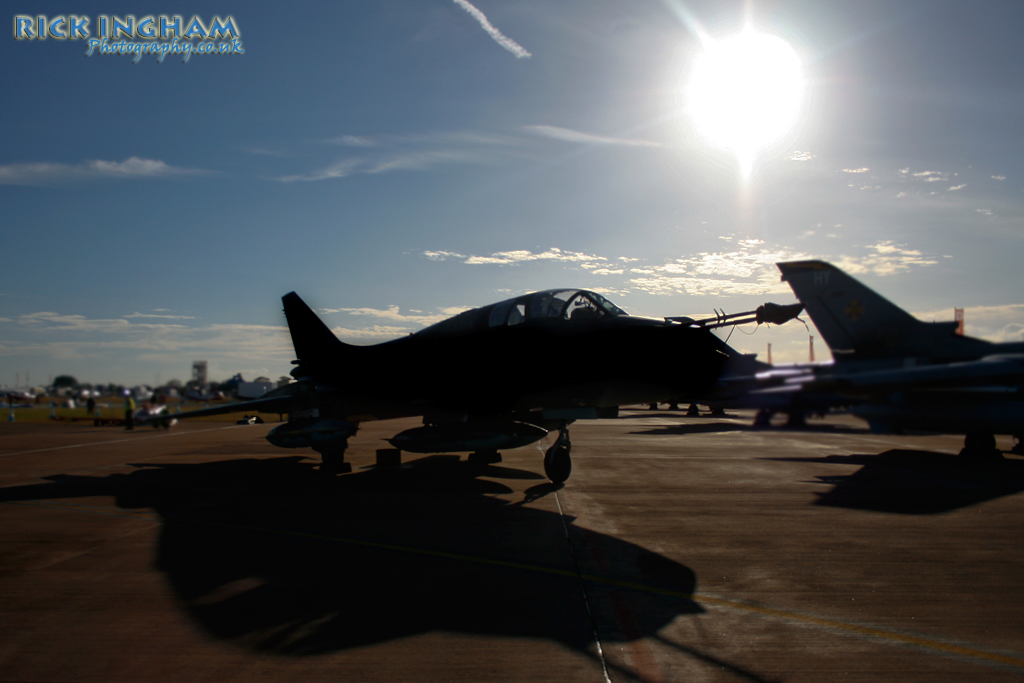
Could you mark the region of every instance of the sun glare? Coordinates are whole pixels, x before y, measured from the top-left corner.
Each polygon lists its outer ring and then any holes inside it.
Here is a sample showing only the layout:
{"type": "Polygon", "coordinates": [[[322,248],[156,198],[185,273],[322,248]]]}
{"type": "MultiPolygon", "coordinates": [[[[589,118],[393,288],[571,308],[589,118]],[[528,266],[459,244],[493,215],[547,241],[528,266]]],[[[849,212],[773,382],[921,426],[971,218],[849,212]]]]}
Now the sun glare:
{"type": "Polygon", "coordinates": [[[803,79],[800,61],[794,49],[782,39],[748,29],[736,35],[722,40],[706,40],[704,49],[695,62],[686,90],[686,110],[699,130],[712,144],[733,150],[747,173],[758,150],[778,139],[792,127],[799,111],[803,87],[803,79]]]}

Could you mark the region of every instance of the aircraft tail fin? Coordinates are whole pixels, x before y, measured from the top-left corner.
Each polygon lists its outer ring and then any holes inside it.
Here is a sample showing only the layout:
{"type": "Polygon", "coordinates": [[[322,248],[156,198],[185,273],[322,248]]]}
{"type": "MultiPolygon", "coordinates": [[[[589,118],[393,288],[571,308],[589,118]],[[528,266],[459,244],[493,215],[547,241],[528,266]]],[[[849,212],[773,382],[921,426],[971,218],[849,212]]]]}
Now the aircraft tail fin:
{"type": "Polygon", "coordinates": [[[294,291],[282,297],[284,309],[297,358],[300,364],[315,364],[332,359],[337,359],[338,355],[345,352],[351,346],[340,341],[313,311],[294,291]]]}
{"type": "Polygon", "coordinates": [[[838,268],[826,262],[816,260],[778,263],[784,281],[788,282],[836,358],[885,358],[913,356],[929,357],[948,354],[959,355],[966,346],[984,342],[962,337],[954,339],[955,322],[930,323],[922,322],[838,268]]]}

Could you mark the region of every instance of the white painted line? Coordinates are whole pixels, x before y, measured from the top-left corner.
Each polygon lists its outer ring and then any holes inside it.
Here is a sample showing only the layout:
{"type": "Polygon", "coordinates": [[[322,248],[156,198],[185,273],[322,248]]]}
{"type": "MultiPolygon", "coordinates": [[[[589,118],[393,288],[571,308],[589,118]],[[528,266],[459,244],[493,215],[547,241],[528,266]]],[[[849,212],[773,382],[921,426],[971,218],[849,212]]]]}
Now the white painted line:
{"type": "Polygon", "coordinates": [[[594,639],[598,658],[601,664],[605,683],[612,683],[609,674],[607,662],[605,658],[596,622],[590,604],[584,579],[576,552],[571,540],[564,514],[558,495],[558,490],[553,491],[568,547],[574,563],[576,575],[579,581],[583,600],[594,639]]]}

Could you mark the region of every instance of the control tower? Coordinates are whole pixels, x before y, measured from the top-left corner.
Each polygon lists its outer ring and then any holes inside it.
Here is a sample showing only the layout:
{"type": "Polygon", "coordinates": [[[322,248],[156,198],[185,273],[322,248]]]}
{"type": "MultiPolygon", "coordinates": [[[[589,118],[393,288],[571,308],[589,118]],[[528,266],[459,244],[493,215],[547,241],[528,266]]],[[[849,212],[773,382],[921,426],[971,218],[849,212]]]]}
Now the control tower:
{"type": "Polygon", "coordinates": [[[193,362],[192,371],[192,382],[196,383],[201,390],[205,390],[208,382],[207,367],[207,361],[203,360],[198,360],[193,362]]]}

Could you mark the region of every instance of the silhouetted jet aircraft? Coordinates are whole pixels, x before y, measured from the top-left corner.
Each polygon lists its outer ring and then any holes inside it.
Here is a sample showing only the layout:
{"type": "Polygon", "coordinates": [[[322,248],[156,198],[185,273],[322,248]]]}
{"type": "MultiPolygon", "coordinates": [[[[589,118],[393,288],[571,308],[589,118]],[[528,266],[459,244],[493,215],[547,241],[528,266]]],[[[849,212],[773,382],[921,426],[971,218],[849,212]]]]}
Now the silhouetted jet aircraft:
{"type": "Polygon", "coordinates": [[[810,395],[847,396],[852,412],[880,431],[913,430],[967,435],[963,454],[984,456],[995,452],[994,434],[1024,435],[1024,342],[995,343],[956,334],[957,322],[922,322],[834,266],[820,261],[803,261],[776,264],[832,351],[834,362],[792,381],[810,395]]]}
{"type": "Polygon", "coordinates": [[[557,429],[559,436],[544,456],[545,473],[555,483],[563,482],[571,472],[569,425],[574,420],[615,416],[620,405],[665,401],[681,395],[697,395],[715,383],[728,358],[725,345],[709,331],[715,326],[770,319],[778,324],[798,315],[800,307],[761,306],[757,311],[697,322],[687,318],[657,319],[631,316],[594,291],[568,289],[541,291],[470,310],[405,337],[369,347],[343,344],[294,292],[282,297],[296,356],[293,382],[253,401],[177,414],[176,418],[242,411],[288,413],[288,422],[273,429],[265,438],[284,448],[309,447],[321,453],[323,473],[349,472],[352,467],[343,461],[346,447],[361,421],[422,415],[424,426],[404,431],[389,440],[395,448],[416,453],[471,452],[470,459],[483,463],[500,461],[499,450],[528,446],[557,429]]]}

